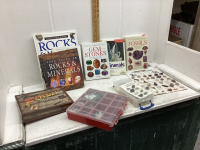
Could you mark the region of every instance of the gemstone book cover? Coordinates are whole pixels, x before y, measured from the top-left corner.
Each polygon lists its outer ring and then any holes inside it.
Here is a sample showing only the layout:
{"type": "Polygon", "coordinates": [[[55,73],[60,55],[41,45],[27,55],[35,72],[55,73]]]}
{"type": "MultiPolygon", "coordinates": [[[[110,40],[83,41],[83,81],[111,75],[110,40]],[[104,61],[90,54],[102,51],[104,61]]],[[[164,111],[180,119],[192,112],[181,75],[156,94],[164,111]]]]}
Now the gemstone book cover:
{"type": "Polygon", "coordinates": [[[108,53],[107,47],[107,43],[105,42],[99,42],[95,43],[86,43],[82,44],[82,51],[83,57],[84,71],[86,80],[91,80],[105,78],[109,78],[110,76],[110,69],[108,53]]]}
{"type": "Polygon", "coordinates": [[[69,32],[52,33],[45,34],[41,34],[33,35],[33,37],[35,45],[37,56],[40,55],[46,54],[54,52],[53,49],[53,48],[62,47],[67,47],[76,46],[78,45],[78,41],[76,31],[67,31],[69,32]]]}
{"type": "Polygon", "coordinates": [[[15,97],[21,114],[23,123],[28,123],[42,119],[61,113],[66,111],[66,110],[73,102],[73,101],[69,95],[61,88],[55,88],[53,89],[49,89],[41,91],[26,94],[16,95],[15,97]]]}
{"type": "Polygon", "coordinates": [[[132,37],[125,37],[126,49],[126,57],[127,71],[140,68],[144,68],[144,69],[148,68],[148,37],[146,36],[134,36],[132,37]]]}
{"type": "Polygon", "coordinates": [[[124,39],[116,39],[114,40],[105,40],[107,44],[108,54],[109,58],[110,72],[111,75],[117,75],[126,74],[126,67],[125,54],[125,50],[124,39]]]}
{"type": "Polygon", "coordinates": [[[38,56],[39,58],[43,78],[45,82],[46,88],[51,88],[62,87],[65,91],[79,88],[84,86],[84,79],[82,71],[81,64],[79,59],[79,55],[77,50],[76,48],[74,49],[61,51],[38,56]]]}

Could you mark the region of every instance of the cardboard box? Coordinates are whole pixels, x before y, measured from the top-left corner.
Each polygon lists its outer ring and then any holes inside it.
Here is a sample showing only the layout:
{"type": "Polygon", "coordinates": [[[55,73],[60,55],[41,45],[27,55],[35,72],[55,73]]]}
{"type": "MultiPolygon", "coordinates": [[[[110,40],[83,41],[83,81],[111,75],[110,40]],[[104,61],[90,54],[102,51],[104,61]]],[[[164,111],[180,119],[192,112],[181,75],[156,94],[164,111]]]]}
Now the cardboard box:
{"type": "Polygon", "coordinates": [[[182,45],[186,47],[189,47],[192,33],[193,29],[193,27],[194,25],[182,22],[183,21],[179,21],[171,19],[170,32],[173,35],[177,37],[180,37],[182,40],[182,45]]]}
{"type": "Polygon", "coordinates": [[[177,44],[182,45],[182,39],[179,37],[174,36],[173,34],[169,33],[168,41],[170,41],[177,44]]]}

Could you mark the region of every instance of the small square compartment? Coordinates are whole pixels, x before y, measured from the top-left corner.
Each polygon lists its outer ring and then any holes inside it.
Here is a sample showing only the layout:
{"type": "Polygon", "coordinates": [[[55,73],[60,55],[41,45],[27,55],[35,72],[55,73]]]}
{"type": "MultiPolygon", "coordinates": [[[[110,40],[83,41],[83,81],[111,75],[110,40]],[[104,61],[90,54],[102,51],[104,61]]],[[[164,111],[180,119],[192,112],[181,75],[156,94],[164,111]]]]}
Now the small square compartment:
{"type": "Polygon", "coordinates": [[[102,117],[103,113],[103,112],[97,110],[93,110],[90,114],[89,116],[90,116],[96,119],[100,119],[102,117]]]}
{"type": "Polygon", "coordinates": [[[106,121],[113,122],[116,120],[116,116],[115,116],[105,113],[101,119],[106,121]]]}
{"type": "Polygon", "coordinates": [[[114,107],[109,107],[106,111],[106,112],[111,113],[112,113],[116,110],[115,109],[114,107]]]}
{"type": "Polygon", "coordinates": [[[77,113],[81,107],[76,105],[75,105],[68,110],[75,113],[77,113]]]}
{"type": "Polygon", "coordinates": [[[95,109],[103,111],[107,108],[107,105],[99,104],[98,104],[95,109]]]}
{"type": "Polygon", "coordinates": [[[103,98],[101,101],[101,103],[109,105],[110,104],[112,100],[107,98],[103,98]]]}
{"type": "Polygon", "coordinates": [[[84,106],[87,102],[88,101],[82,99],[80,100],[77,102],[76,101],[76,105],[80,106],[84,106]]]}
{"type": "Polygon", "coordinates": [[[84,107],[77,113],[84,115],[86,115],[87,116],[92,109],[91,109],[84,107]]]}
{"type": "Polygon", "coordinates": [[[114,99],[116,100],[120,100],[119,101],[123,100],[124,97],[120,96],[118,96],[114,99]]]}
{"type": "Polygon", "coordinates": [[[108,95],[107,93],[105,97],[112,99],[115,98],[116,95],[114,94],[108,93],[108,95]]]}
{"type": "Polygon", "coordinates": [[[116,107],[119,103],[118,101],[113,101],[111,105],[112,106],[116,107]]]}
{"type": "Polygon", "coordinates": [[[119,108],[123,108],[125,104],[123,102],[119,102],[117,106],[119,108]]]}
{"type": "Polygon", "coordinates": [[[116,115],[120,115],[122,112],[122,110],[118,108],[116,108],[112,113],[116,115]]]}
{"type": "Polygon", "coordinates": [[[93,102],[88,102],[85,106],[92,109],[96,106],[97,103],[93,102]]]}

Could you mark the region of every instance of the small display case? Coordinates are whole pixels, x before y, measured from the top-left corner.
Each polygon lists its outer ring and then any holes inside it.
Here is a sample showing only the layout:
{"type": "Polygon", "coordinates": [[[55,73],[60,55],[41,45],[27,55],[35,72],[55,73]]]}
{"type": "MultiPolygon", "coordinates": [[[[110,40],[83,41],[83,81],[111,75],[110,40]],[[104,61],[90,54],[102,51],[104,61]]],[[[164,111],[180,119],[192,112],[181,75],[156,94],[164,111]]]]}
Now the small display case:
{"type": "Polygon", "coordinates": [[[119,116],[123,114],[126,104],[127,106],[128,99],[127,97],[122,95],[110,93],[93,89],[88,89],[76,102],[67,109],[68,118],[76,121],[90,125],[106,130],[111,131],[113,127],[117,122],[119,116]]]}

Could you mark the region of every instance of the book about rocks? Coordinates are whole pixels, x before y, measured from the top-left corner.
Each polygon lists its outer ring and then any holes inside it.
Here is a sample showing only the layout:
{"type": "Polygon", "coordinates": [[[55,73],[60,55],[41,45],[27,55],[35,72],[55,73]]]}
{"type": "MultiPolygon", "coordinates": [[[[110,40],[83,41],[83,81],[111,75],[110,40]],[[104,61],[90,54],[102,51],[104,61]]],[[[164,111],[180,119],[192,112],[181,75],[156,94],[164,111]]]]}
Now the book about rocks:
{"type": "Polygon", "coordinates": [[[110,73],[112,75],[121,75],[126,73],[126,67],[125,54],[125,50],[124,39],[114,39],[116,40],[112,39],[114,40],[102,40],[107,42],[108,55],[109,57],[110,73]]]}
{"type": "Polygon", "coordinates": [[[79,55],[77,50],[76,48],[74,49],[61,51],[47,54],[37,56],[39,57],[39,59],[43,78],[45,82],[46,88],[51,88],[62,87],[65,91],[74,89],[79,88],[84,86],[84,79],[81,66],[81,63],[79,59],[79,55]]]}
{"type": "Polygon", "coordinates": [[[73,101],[69,95],[61,88],[56,88],[52,89],[49,89],[41,91],[25,94],[15,96],[22,118],[22,122],[24,123],[28,123],[42,119],[61,113],[66,111],[66,110],[73,102],[73,101]]]}
{"type": "Polygon", "coordinates": [[[135,69],[144,68],[148,68],[148,37],[146,36],[135,36],[131,37],[125,37],[126,51],[126,55],[127,71],[135,69]]]}
{"type": "Polygon", "coordinates": [[[105,42],[99,42],[95,43],[86,43],[82,44],[82,49],[84,69],[85,76],[86,80],[91,80],[95,79],[108,78],[110,77],[110,70],[108,52],[107,47],[107,43],[105,42]]]}
{"type": "Polygon", "coordinates": [[[82,69],[83,72],[82,58],[81,48],[79,44],[78,46],[68,47],[61,47],[53,48],[52,50],[53,52],[57,52],[61,51],[68,50],[76,48],[78,51],[80,61],[82,69]]]}
{"type": "Polygon", "coordinates": [[[67,32],[53,33],[43,34],[39,34],[33,35],[33,37],[35,45],[37,55],[41,55],[51,53],[53,52],[53,48],[60,47],[66,47],[77,46],[78,44],[77,34],[76,31],[71,31],[67,32]]]}

